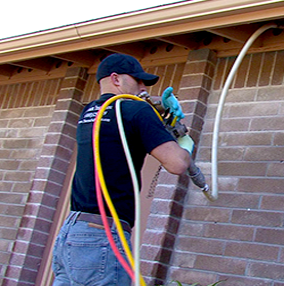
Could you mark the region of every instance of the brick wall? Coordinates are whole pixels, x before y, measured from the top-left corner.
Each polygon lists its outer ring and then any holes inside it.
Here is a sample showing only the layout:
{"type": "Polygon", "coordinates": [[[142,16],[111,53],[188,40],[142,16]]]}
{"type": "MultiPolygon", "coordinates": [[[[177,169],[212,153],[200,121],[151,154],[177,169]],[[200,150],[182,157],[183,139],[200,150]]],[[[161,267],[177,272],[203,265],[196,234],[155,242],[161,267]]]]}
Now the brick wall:
{"type": "MultiPolygon", "coordinates": [[[[29,90],[23,85],[16,85],[12,86],[1,86],[0,91],[1,104],[2,108],[0,111],[0,178],[0,242],[0,277],[3,277],[10,259],[11,253],[23,213],[40,154],[44,140],[51,118],[54,108],[53,104],[47,106],[40,101],[31,101],[31,106],[26,105],[25,92],[32,94],[37,92],[32,87],[36,88],[37,85],[30,85],[29,90]],[[9,90],[15,92],[10,94],[9,90]]],[[[53,97],[56,97],[56,89],[54,89],[53,97]]],[[[0,278],[0,285],[3,279],[0,278]]]]}
{"type": "Polygon", "coordinates": [[[59,201],[71,157],[75,144],[75,140],[76,128],[78,117],[83,107],[80,102],[82,94],[86,84],[87,74],[85,69],[77,68],[68,68],[59,90],[59,94],[56,94],[56,102],[48,125],[37,161],[36,168],[27,198],[23,203],[25,204],[12,248],[8,265],[6,265],[4,273],[3,286],[21,285],[35,285],[35,283],[45,250],[49,240],[52,239],[51,234],[53,223],[53,218],[56,213],[56,207],[59,201]]]}
{"type": "MultiPolygon", "coordinates": [[[[197,282],[206,285],[221,279],[229,279],[222,285],[245,286],[284,286],[283,221],[283,140],[284,107],[283,92],[283,52],[271,52],[246,56],[235,79],[226,101],[220,132],[219,167],[219,183],[220,195],[218,201],[210,204],[200,191],[190,183],[186,176],[178,177],[162,171],[159,178],[141,250],[141,267],[148,286],[176,279],[186,284],[197,282]]],[[[1,143],[0,150],[1,201],[0,206],[0,258],[1,273],[5,278],[2,285],[33,285],[49,235],[51,225],[74,144],[76,119],[82,107],[81,102],[89,102],[93,94],[98,94],[98,86],[91,80],[86,81],[86,70],[79,68],[70,68],[64,79],[49,82],[53,89],[48,89],[45,83],[34,83],[0,87],[0,102],[2,106],[0,124],[1,143]],[[46,98],[39,87],[45,87],[46,98]],[[28,103],[20,97],[29,98],[28,103]]],[[[213,123],[218,101],[224,81],[235,58],[216,59],[213,52],[205,49],[190,52],[186,64],[171,65],[147,69],[162,76],[160,82],[149,90],[151,95],[158,95],[167,85],[172,85],[181,103],[186,116],[183,122],[188,126],[197,146],[196,161],[210,181],[210,160],[213,123]]]]}
{"type": "MultiPolygon", "coordinates": [[[[189,179],[186,175],[180,177],[170,174],[163,170],[160,175],[151,208],[151,212],[149,217],[146,231],[143,238],[141,250],[141,271],[146,280],[147,285],[156,285],[165,283],[166,282],[172,260],[175,256],[175,245],[179,235],[178,231],[180,226],[182,216],[184,209],[187,190],[189,186],[189,179]]],[[[206,49],[201,51],[191,52],[186,63],[179,67],[180,78],[175,83],[176,87],[175,92],[181,103],[186,117],[183,121],[189,128],[191,135],[198,146],[199,140],[203,125],[207,101],[214,71],[216,60],[215,54],[206,49]]]]}
{"type": "MultiPolygon", "coordinates": [[[[168,274],[168,280],[175,279],[188,284],[199,281],[203,286],[218,280],[227,279],[222,285],[239,286],[279,286],[284,285],[283,225],[284,213],[284,167],[283,163],[284,153],[284,111],[283,58],[284,52],[280,51],[246,56],[235,78],[226,100],[220,128],[218,160],[219,172],[219,199],[213,203],[208,202],[200,191],[191,185],[184,209],[183,216],[175,244],[175,254],[171,262],[172,266],[168,274]]],[[[205,121],[197,156],[198,163],[207,175],[210,183],[211,164],[210,164],[212,132],[218,102],[222,87],[235,58],[218,59],[213,86],[210,93],[205,121]]]]}

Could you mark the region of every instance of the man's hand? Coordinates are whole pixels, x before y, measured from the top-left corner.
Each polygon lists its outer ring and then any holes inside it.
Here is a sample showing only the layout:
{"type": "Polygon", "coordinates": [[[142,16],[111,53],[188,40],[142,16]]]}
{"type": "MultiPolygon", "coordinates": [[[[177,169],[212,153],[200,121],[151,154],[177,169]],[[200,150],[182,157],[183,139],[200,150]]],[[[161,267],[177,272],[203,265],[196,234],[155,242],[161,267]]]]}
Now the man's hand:
{"type": "Polygon", "coordinates": [[[180,105],[177,99],[172,92],[173,92],[173,88],[171,87],[169,87],[165,89],[162,95],[162,104],[165,109],[170,109],[170,113],[173,113],[174,116],[177,117],[177,121],[178,121],[183,118],[184,118],[184,114],[183,113],[180,105]]]}

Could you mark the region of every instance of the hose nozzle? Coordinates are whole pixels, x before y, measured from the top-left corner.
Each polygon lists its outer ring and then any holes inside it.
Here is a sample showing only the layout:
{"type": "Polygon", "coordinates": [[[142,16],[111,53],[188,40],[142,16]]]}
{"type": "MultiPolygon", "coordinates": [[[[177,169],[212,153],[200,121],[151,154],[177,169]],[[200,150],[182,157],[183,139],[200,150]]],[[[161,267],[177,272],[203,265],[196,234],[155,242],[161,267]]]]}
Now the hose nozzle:
{"type": "Polygon", "coordinates": [[[203,193],[206,197],[208,200],[212,202],[216,200],[216,198],[212,195],[208,185],[206,183],[204,187],[204,188],[201,189],[203,193]]]}
{"type": "Polygon", "coordinates": [[[193,160],[191,160],[191,163],[188,169],[188,174],[194,184],[199,187],[208,200],[214,202],[216,199],[211,193],[208,185],[205,180],[205,178],[203,174],[200,169],[195,164],[193,160]]]}

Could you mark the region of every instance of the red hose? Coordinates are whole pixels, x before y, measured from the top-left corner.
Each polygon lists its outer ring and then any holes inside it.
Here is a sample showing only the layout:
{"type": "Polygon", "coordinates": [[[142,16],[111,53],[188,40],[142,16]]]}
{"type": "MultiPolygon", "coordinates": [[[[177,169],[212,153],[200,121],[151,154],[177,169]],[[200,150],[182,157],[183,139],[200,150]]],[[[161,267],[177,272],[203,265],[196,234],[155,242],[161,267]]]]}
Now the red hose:
{"type": "MultiPolygon", "coordinates": [[[[98,175],[96,171],[95,160],[95,151],[94,153],[94,160],[95,178],[96,190],[97,200],[100,212],[100,214],[102,218],[103,226],[104,224],[106,234],[112,249],[115,255],[121,264],[133,281],[135,280],[135,275],[133,270],[122,255],[117,247],[112,235],[110,227],[108,223],[106,214],[103,201],[101,188],[98,175]]],[[[96,126],[96,119],[95,121],[93,130],[96,126]]]]}

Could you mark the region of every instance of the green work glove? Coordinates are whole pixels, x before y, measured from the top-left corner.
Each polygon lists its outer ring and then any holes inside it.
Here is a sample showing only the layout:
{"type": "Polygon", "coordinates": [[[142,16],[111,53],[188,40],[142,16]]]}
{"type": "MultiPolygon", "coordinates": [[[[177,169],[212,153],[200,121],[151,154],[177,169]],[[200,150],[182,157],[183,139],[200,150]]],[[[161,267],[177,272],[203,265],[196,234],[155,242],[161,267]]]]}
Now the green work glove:
{"type": "Polygon", "coordinates": [[[183,113],[180,105],[177,99],[172,92],[173,92],[173,88],[171,87],[169,87],[165,89],[162,95],[162,104],[165,109],[170,109],[170,113],[173,113],[174,116],[177,117],[177,121],[178,121],[183,118],[184,118],[184,114],[183,113]]]}
{"type": "Polygon", "coordinates": [[[194,149],[194,142],[192,138],[188,135],[184,135],[183,137],[179,137],[177,140],[178,143],[180,147],[186,150],[190,153],[191,156],[194,149]]]}

